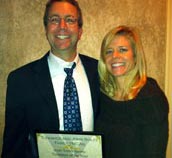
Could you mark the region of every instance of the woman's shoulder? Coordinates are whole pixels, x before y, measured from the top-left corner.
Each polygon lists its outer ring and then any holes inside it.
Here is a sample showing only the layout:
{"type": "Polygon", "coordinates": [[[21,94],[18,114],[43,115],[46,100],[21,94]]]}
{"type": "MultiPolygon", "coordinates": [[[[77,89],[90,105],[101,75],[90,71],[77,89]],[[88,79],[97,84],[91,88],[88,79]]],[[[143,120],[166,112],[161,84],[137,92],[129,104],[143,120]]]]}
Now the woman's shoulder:
{"type": "Polygon", "coordinates": [[[154,78],[148,77],[147,80],[146,84],[144,85],[140,91],[139,96],[145,96],[146,97],[147,96],[148,97],[160,95],[164,95],[164,92],[163,91],[157,82],[154,78]]]}
{"type": "Polygon", "coordinates": [[[162,106],[164,106],[164,104],[167,105],[168,105],[168,103],[167,98],[164,92],[159,85],[155,79],[148,77],[147,80],[146,84],[144,85],[139,94],[137,98],[139,99],[140,98],[144,100],[151,100],[151,102],[155,103],[154,105],[156,106],[158,104],[163,104],[162,106]]]}
{"type": "Polygon", "coordinates": [[[160,87],[155,79],[149,77],[146,84],[142,89],[139,94],[137,98],[137,100],[140,104],[144,104],[140,107],[143,107],[140,109],[142,112],[142,114],[145,114],[145,118],[148,118],[146,119],[151,120],[150,118],[154,118],[155,120],[160,121],[164,120],[164,118],[168,119],[167,118],[169,110],[169,106],[168,101],[166,97],[164,92],[163,91],[160,87]]]}

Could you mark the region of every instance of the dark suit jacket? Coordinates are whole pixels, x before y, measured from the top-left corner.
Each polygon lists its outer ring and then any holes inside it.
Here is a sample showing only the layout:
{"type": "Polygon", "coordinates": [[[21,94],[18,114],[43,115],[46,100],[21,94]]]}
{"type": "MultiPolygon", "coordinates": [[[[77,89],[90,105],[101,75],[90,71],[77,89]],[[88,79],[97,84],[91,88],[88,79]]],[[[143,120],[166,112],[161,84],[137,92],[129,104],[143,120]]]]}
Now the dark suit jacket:
{"type": "MultiPolygon", "coordinates": [[[[44,57],[39,60],[35,61],[24,66],[10,73],[7,83],[8,83],[6,101],[6,112],[5,123],[4,138],[2,154],[3,158],[28,158],[36,157],[36,153],[33,142],[33,134],[35,130],[44,131],[46,130],[51,131],[59,131],[59,120],[56,100],[55,96],[48,66],[47,57],[49,53],[47,53],[44,57]]],[[[97,68],[97,60],[83,55],[79,55],[84,66],[88,79],[90,86],[94,113],[94,117],[96,116],[97,110],[99,87],[97,68]]]]}

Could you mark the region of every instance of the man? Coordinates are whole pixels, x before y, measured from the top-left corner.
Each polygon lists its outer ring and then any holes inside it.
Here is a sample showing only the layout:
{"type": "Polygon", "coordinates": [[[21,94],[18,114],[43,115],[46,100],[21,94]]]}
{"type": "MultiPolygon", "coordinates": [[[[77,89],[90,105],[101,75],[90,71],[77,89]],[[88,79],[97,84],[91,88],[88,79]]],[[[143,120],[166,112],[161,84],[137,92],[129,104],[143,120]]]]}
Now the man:
{"type": "Polygon", "coordinates": [[[47,3],[44,18],[44,24],[47,38],[51,48],[49,52],[42,58],[26,65],[10,73],[7,83],[8,83],[6,101],[6,110],[5,125],[2,158],[31,158],[37,156],[34,146],[33,135],[36,130],[43,131],[64,131],[63,102],[63,91],[66,74],[64,71],[65,66],[66,67],[70,68],[75,61],[76,67],[73,71],[73,77],[75,81],[79,97],[80,111],[82,126],[82,131],[93,131],[94,121],[94,117],[96,116],[97,106],[97,102],[99,90],[97,70],[97,60],[91,58],[77,53],[77,44],[82,34],[82,24],[83,24],[81,11],[76,0],[51,0],[47,3]]]}

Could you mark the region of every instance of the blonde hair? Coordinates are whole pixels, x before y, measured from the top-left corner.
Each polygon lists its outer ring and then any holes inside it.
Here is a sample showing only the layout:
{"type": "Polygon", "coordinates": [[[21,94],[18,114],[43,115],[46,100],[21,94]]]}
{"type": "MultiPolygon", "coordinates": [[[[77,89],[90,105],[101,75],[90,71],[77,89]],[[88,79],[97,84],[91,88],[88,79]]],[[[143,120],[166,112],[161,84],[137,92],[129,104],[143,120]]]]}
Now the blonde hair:
{"type": "Polygon", "coordinates": [[[146,67],[144,54],[141,42],[138,34],[136,30],[136,29],[130,27],[124,26],[118,26],[107,33],[102,42],[101,49],[100,59],[98,64],[98,68],[100,79],[100,87],[102,92],[111,97],[115,97],[114,96],[117,91],[117,87],[118,87],[116,80],[116,78],[110,73],[109,73],[105,64],[105,57],[106,51],[109,45],[112,41],[115,38],[119,36],[123,36],[127,38],[129,41],[131,45],[134,55],[133,53],[134,57],[136,63],[134,68],[125,76],[124,89],[122,95],[123,100],[129,100],[135,98],[141,89],[145,84],[147,79],[146,74],[146,67]]]}

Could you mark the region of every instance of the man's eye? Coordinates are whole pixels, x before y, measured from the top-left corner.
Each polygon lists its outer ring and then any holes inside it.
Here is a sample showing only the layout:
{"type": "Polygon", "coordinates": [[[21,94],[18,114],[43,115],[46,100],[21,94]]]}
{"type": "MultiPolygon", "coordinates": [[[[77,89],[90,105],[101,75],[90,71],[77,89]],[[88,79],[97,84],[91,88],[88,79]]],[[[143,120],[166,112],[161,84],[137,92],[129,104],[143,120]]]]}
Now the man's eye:
{"type": "Polygon", "coordinates": [[[75,19],[71,18],[66,18],[66,22],[68,23],[72,23],[75,22],[75,19]]]}
{"type": "Polygon", "coordinates": [[[56,23],[57,25],[60,21],[60,18],[58,17],[52,17],[49,19],[51,23],[56,23]]]}
{"type": "Polygon", "coordinates": [[[71,17],[67,17],[65,20],[66,23],[69,24],[75,24],[77,20],[76,18],[71,17]]]}

